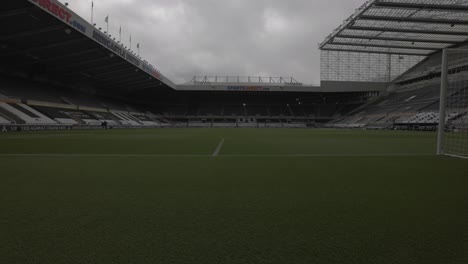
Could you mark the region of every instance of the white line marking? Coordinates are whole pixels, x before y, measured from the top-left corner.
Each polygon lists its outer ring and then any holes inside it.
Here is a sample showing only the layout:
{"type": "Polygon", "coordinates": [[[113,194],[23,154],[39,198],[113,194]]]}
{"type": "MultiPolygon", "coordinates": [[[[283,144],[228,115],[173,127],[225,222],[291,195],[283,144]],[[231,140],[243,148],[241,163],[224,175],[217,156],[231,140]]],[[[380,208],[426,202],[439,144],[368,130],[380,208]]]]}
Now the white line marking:
{"type": "Polygon", "coordinates": [[[185,155],[186,154],[0,154],[0,157],[42,157],[40,156],[47,157],[209,157],[212,155],[197,155],[193,154],[193,155],[189,154],[185,155]]]}
{"type": "Polygon", "coordinates": [[[454,158],[464,159],[468,159],[468,157],[460,156],[461,155],[448,154],[444,154],[444,155],[454,158]]]}
{"type": "Polygon", "coordinates": [[[48,154],[44,153],[30,154],[0,154],[0,157],[195,157],[226,157],[224,158],[237,157],[241,158],[244,157],[281,157],[285,158],[304,157],[318,157],[316,158],[325,157],[401,157],[436,156],[435,154],[327,154],[323,155],[319,154],[309,154],[273,155],[267,155],[257,154],[248,155],[250,154],[240,155],[218,155],[222,147],[221,142],[216,151],[211,155],[182,154],[48,154]]]}
{"type": "Polygon", "coordinates": [[[224,137],[220,142],[215,150],[212,155],[212,157],[216,157],[220,155],[219,154],[224,144],[225,140],[224,137]]]}
{"type": "Polygon", "coordinates": [[[281,155],[283,154],[275,155],[276,154],[268,155],[258,155],[254,154],[238,155],[231,155],[227,154],[225,155],[220,155],[220,157],[397,157],[401,156],[402,157],[423,156],[437,156],[434,154],[297,154],[281,155]]]}

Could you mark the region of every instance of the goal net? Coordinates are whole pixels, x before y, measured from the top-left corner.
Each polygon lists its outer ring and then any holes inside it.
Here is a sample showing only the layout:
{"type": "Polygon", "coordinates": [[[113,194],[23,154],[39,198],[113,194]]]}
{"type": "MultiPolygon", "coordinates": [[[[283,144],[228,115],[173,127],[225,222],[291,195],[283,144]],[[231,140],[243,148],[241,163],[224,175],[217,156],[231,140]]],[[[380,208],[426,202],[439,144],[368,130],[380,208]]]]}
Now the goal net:
{"type": "Polygon", "coordinates": [[[438,145],[438,154],[443,154],[463,158],[468,158],[468,48],[464,49],[447,49],[443,51],[441,82],[440,115],[438,145]]]}

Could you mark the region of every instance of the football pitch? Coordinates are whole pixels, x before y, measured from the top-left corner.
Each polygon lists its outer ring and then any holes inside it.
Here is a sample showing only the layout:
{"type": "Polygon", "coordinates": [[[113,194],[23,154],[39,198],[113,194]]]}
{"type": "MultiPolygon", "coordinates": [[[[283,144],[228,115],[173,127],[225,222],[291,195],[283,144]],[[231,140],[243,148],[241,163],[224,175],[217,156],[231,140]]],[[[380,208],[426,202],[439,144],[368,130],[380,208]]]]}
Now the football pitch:
{"type": "Polygon", "coordinates": [[[283,129],[149,129],[145,130],[122,130],[16,133],[0,134],[0,263],[277,263],[376,263],[380,264],[409,263],[459,264],[468,263],[468,160],[435,156],[436,134],[415,132],[283,129]]]}

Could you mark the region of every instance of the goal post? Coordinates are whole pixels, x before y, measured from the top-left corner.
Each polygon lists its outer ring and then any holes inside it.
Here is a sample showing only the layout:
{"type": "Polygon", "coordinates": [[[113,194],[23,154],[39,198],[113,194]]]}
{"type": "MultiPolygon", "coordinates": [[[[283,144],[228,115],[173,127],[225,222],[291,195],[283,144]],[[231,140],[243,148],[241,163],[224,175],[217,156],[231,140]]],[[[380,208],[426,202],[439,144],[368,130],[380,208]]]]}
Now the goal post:
{"type": "Polygon", "coordinates": [[[444,155],[444,139],[445,125],[446,99],[448,80],[447,76],[448,74],[448,49],[444,49],[442,53],[441,77],[441,83],[440,96],[439,115],[438,136],[437,151],[437,155],[444,155]]]}
{"type": "Polygon", "coordinates": [[[444,49],[442,53],[441,76],[440,94],[439,117],[437,152],[438,155],[445,155],[462,158],[468,158],[468,47],[466,48],[448,49],[444,49]]]}

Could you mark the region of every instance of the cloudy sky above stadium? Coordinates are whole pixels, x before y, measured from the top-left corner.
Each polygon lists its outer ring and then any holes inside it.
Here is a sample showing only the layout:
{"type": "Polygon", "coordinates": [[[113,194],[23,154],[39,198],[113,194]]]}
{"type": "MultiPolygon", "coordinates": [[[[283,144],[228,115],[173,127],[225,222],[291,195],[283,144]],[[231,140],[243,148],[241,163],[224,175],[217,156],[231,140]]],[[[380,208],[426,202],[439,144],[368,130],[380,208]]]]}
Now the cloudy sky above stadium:
{"type": "MultiPolygon", "coordinates": [[[[95,14],[94,19],[98,27],[106,28],[105,17],[109,15],[110,34],[118,38],[120,26],[122,29],[122,41],[128,46],[131,33],[133,46],[136,52],[136,43],[141,43],[141,55],[175,82],[180,83],[189,81],[195,75],[285,76],[291,76],[304,83],[317,84],[320,80],[320,55],[318,44],[361,5],[365,0],[94,0],[95,14]]],[[[69,6],[80,15],[89,20],[91,19],[91,0],[79,1],[68,0],[69,6]]]]}

